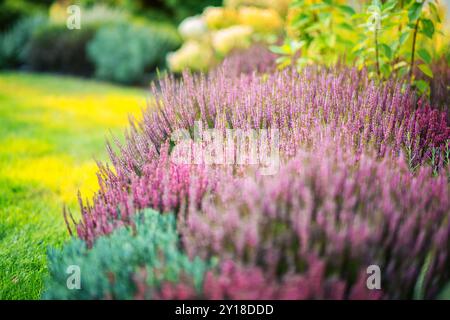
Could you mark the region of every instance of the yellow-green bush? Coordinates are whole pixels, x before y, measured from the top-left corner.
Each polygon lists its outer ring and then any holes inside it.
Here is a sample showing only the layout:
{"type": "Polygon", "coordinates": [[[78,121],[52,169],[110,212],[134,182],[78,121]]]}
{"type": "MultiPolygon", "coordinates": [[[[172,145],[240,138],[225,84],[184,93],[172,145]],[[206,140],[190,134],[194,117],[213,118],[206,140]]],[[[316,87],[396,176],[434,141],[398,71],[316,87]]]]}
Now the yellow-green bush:
{"type": "Polygon", "coordinates": [[[190,40],[203,40],[207,37],[208,31],[207,25],[204,20],[201,16],[192,16],[194,17],[189,17],[182,21],[178,28],[178,30],[182,38],[187,41],[190,40]]]}
{"type": "Polygon", "coordinates": [[[212,42],[214,50],[221,56],[225,56],[234,49],[243,49],[248,48],[251,44],[251,37],[253,31],[251,27],[242,25],[237,25],[225,29],[219,30],[213,33],[212,38],[212,42]]]}
{"type": "Polygon", "coordinates": [[[283,26],[283,21],[279,14],[273,9],[264,9],[253,7],[243,7],[239,9],[239,20],[241,24],[252,27],[253,31],[257,33],[264,34],[278,34],[283,26]]]}
{"type": "Polygon", "coordinates": [[[285,16],[287,13],[290,4],[292,0],[224,0],[224,6],[230,8],[236,8],[244,6],[249,6],[261,8],[268,8],[276,10],[281,16],[285,16]]]}
{"type": "Polygon", "coordinates": [[[208,43],[190,40],[185,42],[179,50],[175,52],[168,54],[167,58],[167,62],[170,69],[174,72],[181,72],[185,69],[189,69],[193,71],[205,71],[215,64],[215,60],[213,52],[208,43]]]}
{"type": "Polygon", "coordinates": [[[237,10],[230,8],[213,7],[209,7],[205,9],[203,14],[207,27],[211,30],[216,30],[226,28],[239,23],[239,16],[237,10]]]}
{"type": "Polygon", "coordinates": [[[284,17],[289,0],[280,0],[278,1],[226,1],[224,7],[207,7],[201,15],[186,18],[179,26],[179,33],[186,42],[178,51],[170,54],[167,59],[169,68],[174,72],[180,72],[184,69],[189,69],[193,71],[206,71],[235,49],[246,49],[254,42],[271,43],[283,33],[284,17]]]}
{"type": "Polygon", "coordinates": [[[430,83],[433,78],[432,63],[439,60],[445,52],[448,39],[442,21],[445,14],[440,2],[436,0],[425,1],[407,0],[391,0],[387,1],[371,0],[356,6],[353,1],[339,0],[294,0],[287,16],[286,30],[287,38],[282,46],[273,48],[274,52],[281,55],[278,61],[281,68],[295,64],[300,68],[308,64],[334,66],[338,61],[368,69],[370,77],[382,80],[388,79],[393,75],[403,77],[421,93],[430,94],[430,83]],[[426,80],[416,77],[416,73],[424,75],[426,80]]]}

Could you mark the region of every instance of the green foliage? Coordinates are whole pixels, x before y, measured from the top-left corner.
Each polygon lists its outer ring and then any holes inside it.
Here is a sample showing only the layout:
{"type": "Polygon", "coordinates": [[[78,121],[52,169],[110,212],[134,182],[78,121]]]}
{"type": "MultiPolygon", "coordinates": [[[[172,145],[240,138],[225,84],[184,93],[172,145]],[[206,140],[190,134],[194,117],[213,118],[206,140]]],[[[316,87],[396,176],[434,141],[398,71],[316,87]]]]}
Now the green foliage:
{"type": "Polygon", "coordinates": [[[201,288],[204,274],[210,265],[197,258],[191,260],[179,250],[179,240],[176,228],[176,220],[174,214],[161,214],[149,209],[135,217],[135,227],[121,227],[108,236],[103,237],[97,240],[91,249],[87,248],[85,242],[79,239],[73,239],[61,250],[53,249],[49,251],[49,264],[50,276],[43,299],[102,299],[106,298],[123,299],[131,299],[135,296],[137,289],[137,275],[146,273],[146,283],[151,287],[157,287],[164,282],[177,282],[183,275],[192,279],[197,290],[201,288]],[[80,270],[81,290],[68,290],[67,285],[67,268],[74,265],[79,266],[80,270]]]}
{"type": "Polygon", "coordinates": [[[408,78],[413,85],[422,93],[429,94],[429,81],[416,80],[414,75],[416,71],[421,72],[429,79],[433,78],[431,63],[438,58],[436,53],[431,48],[430,44],[434,40],[441,21],[437,1],[395,0],[384,1],[374,0],[367,4],[361,5],[362,9],[358,12],[352,7],[344,5],[345,1],[329,0],[316,3],[303,0],[294,0],[290,10],[294,13],[288,24],[288,30],[294,30],[283,45],[278,47],[273,47],[273,51],[281,55],[278,61],[281,68],[294,63],[300,68],[306,64],[316,63],[329,66],[341,61],[351,64],[355,63],[360,68],[368,68],[371,76],[382,80],[394,75],[408,78]]]}
{"type": "Polygon", "coordinates": [[[153,71],[164,63],[164,59],[167,53],[177,48],[179,44],[179,40],[175,30],[169,27],[153,25],[123,24],[110,25],[102,27],[88,47],[88,55],[95,64],[96,76],[100,78],[125,83],[134,83],[142,80],[146,72],[153,71]]]}
{"type": "Polygon", "coordinates": [[[10,68],[18,66],[24,62],[27,54],[27,45],[35,29],[39,26],[45,23],[45,18],[41,16],[25,17],[18,21],[12,28],[0,35],[0,68],[10,68]]]}
{"type": "Polygon", "coordinates": [[[94,26],[85,26],[81,29],[69,30],[65,25],[59,24],[48,24],[40,28],[34,33],[29,45],[26,61],[33,70],[42,71],[49,71],[66,73],[84,75],[90,75],[93,71],[93,65],[88,59],[86,52],[87,45],[94,35],[97,28],[94,26]]]}
{"type": "Polygon", "coordinates": [[[48,7],[55,0],[0,0],[0,32],[5,31],[12,27],[21,19],[35,15],[40,14],[44,14],[48,7]]]}
{"type": "Polygon", "coordinates": [[[222,0],[163,0],[164,5],[172,14],[176,20],[180,21],[186,17],[195,15],[201,13],[205,7],[210,6],[222,6],[222,0]]]}
{"type": "Polygon", "coordinates": [[[302,54],[295,62],[300,68],[307,64],[318,63],[328,65],[332,65],[336,63],[338,59],[344,56],[342,53],[348,52],[348,48],[351,48],[354,44],[351,39],[354,39],[353,33],[354,33],[353,27],[349,24],[354,11],[351,7],[340,4],[341,1],[331,0],[318,3],[311,3],[311,1],[299,0],[295,0],[292,4],[291,10],[295,10],[296,14],[290,22],[290,29],[300,30],[298,38],[290,39],[282,46],[278,49],[273,48],[275,52],[284,55],[278,61],[282,66],[286,66],[290,64],[292,59],[297,56],[298,51],[301,50],[302,54]]]}
{"type": "Polygon", "coordinates": [[[74,1],[84,7],[89,7],[100,4],[123,9],[135,15],[150,17],[154,17],[157,21],[169,19],[178,22],[189,16],[195,15],[202,12],[205,7],[210,6],[218,6],[222,5],[222,0],[157,0],[159,1],[151,0],[79,0],[74,1]]]}

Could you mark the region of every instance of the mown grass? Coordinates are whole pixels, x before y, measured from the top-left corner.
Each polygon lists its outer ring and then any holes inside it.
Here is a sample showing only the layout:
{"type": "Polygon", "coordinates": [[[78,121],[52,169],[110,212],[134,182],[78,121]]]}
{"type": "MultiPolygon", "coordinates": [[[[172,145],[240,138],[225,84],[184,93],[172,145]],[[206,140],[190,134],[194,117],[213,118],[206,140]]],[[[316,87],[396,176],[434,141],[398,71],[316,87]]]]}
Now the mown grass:
{"type": "Polygon", "coordinates": [[[69,77],[12,73],[0,73],[0,299],[38,299],[41,293],[46,272],[46,253],[48,246],[58,246],[69,237],[62,216],[62,208],[64,204],[77,211],[77,190],[81,190],[84,196],[90,196],[97,189],[95,159],[102,160],[106,159],[105,140],[112,134],[120,136],[127,123],[129,113],[139,115],[140,109],[145,107],[146,93],[140,90],[119,87],[87,80],[74,79],[69,77]]]}

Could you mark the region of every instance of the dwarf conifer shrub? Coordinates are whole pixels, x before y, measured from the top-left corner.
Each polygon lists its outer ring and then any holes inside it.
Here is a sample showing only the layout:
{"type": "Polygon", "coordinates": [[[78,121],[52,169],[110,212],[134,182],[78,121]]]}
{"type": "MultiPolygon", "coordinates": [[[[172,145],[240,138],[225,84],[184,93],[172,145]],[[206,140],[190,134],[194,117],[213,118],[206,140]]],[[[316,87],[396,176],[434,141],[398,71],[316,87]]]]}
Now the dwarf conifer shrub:
{"type": "Polygon", "coordinates": [[[152,210],[146,210],[133,217],[131,225],[120,227],[109,235],[98,239],[92,247],[88,248],[85,242],[79,239],[73,239],[61,249],[51,249],[48,256],[50,273],[43,299],[119,299],[150,298],[158,290],[160,283],[180,283],[184,277],[194,292],[202,287],[204,273],[211,265],[197,258],[191,260],[184,254],[180,250],[174,214],[166,214],[162,215],[152,210]],[[67,283],[73,266],[79,268],[80,290],[70,290],[67,283]],[[153,290],[142,290],[148,287],[153,290]]]}
{"type": "Polygon", "coordinates": [[[29,48],[28,44],[35,30],[42,25],[46,23],[46,19],[42,16],[33,16],[19,19],[11,28],[0,34],[0,68],[14,68],[20,66],[25,62],[29,48]]]}

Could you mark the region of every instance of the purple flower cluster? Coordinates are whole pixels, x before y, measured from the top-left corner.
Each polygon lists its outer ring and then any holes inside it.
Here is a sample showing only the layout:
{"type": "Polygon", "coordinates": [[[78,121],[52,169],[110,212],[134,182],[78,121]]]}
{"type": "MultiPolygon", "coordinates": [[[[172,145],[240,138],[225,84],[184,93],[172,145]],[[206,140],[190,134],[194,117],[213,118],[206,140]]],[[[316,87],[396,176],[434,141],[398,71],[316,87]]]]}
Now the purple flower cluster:
{"type": "Polygon", "coordinates": [[[290,300],[323,299],[341,300],[346,298],[353,300],[371,299],[370,300],[380,299],[382,296],[380,291],[369,291],[366,287],[365,274],[361,274],[351,288],[346,293],[347,287],[345,282],[336,278],[326,278],[326,266],[324,262],[316,258],[310,258],[310,268],[304,274],[288,275],[280,281],[267,277],[260,267],[243,267],[230,260],[223,261],[216,272],[212,271],[207,273],[200,293],[196,292],[193,287],[188,285],[188,281],[180,283],[165,282],[152,297],[156,299],[170,300],[193,299],[202,299],[223,300],[227,299],[236,300],[290,300]]]}
{"type": "Polygon", "coordinates": [[[233,52],[225,58],[224,62],[218,67],[227,73],[225,74],[230,77],[237,77],[243,74],[248,74],[257,73],[261,74],[268,73],[273,73],[277,68],[276,61],[277,55],[273,53],[263,44],[253,44],[250,48],[233,52]]]}
{"type": "MultiPolygon", "coordinates": [[[[430,167],[422,167],[414,175],[410,173],[407,165],[401,158],[378,161],[364,154],[358,158],[335,149],[304,153],[300,152],[281,169],[278,175],[269,177],[259,177],[233,178],[218,185],[214,193],[206,195],[198,207],[191,206],[185,216],[180,218],[179,224],[184,246],[189,255],[207,258],[218,256],[248,266],[258,266],[264,270],[264,276],[272,282],[281,277],[313,272],[315,264],[310,262],[311,257],[321,258],[328,273],[322,277],[324,283],[336,277],[336,285],[345,287],[343,297],[351,298],[350,285],[371,265],[380,266],[383,276],[382,291],[390,298],[412,298],[417,280],[428,256],[433,255],[424,283],[428,295],[433,296],[450,275],[450,259],[448,249],[450,245],[450,191],[446,175],[433,177],[430,167]]],[[[320,297],[312,293],[310,297],[320,297]]]]}
{"type": "MultiPolygon", "coordinates": [[[[219,270],[211,271],[205,278],[202,296],[209,298],[412,298],[420,272],[425,272],[422,287],[426,297],[433,297],[449,278],[450,258],[448,254],[450,226],[450,195],[447,175],[450,132],[446,115],[420,99],[400,82],[391,81],[381,86],[369,81],[365,72],[349,69],[322,70],[311,68],[298,73],[290,70],[261,75],[255,73],[231,76],[222,68],[208,75],[195,76],[184,74],[182,80],[167,78],[152,90],[154,98],[140,121],[132,121],[125,144],[116,143],[118,152],[109,146],[112,167],[101,165],[98,173],[100,189],[90,204],[81,202],[82,219],[76,226],[78,236],[90,245],[99,237],[124,224],[129,224],[134,213],[149,206],[163,212],[172,211],[178,213],[178,225],[183,247],[190,256],[199,255],[204,258],[219,257],[221,262],[219,270]],[[281,166],[278,173],[272,176],[262,176],[246,167],[176,164],[170,160],[172,134],[181,128],[192,134],[196,120],[218,130],[276,128],[280,133],[279,146],[281,166]],[[383,276],[382,291],[368,292],[365,284],[366,268],[372,264],[380,266],[383,276]]],[[[175,287],[182,285],[185,298],[195,293],[187,283],[166,284],[160,298],[177,297],[175,287]]]]}

